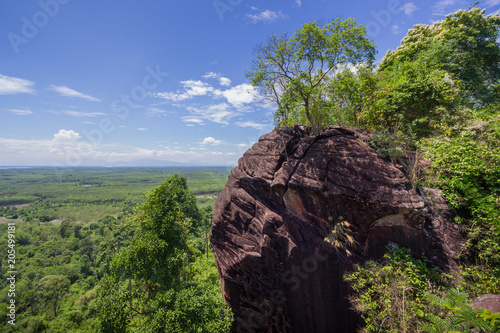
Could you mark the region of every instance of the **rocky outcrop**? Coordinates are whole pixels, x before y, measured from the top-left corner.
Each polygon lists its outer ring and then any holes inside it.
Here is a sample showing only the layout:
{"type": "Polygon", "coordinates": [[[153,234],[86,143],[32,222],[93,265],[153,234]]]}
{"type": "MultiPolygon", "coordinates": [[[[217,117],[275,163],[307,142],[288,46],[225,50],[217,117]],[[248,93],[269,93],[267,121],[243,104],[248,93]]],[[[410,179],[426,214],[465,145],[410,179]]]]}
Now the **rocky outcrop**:
{"type": "Polygon", "coordinates": [[[404,168],[381,158],[367,142],[367,133],[356,132],[345,127],[330,127],[318,136],[310,136],[310,128],[301,124],[293,127],[279,128],[264,136],[241,158],[237,167],[233,169],[225,187],[219,195],[215,205],[211,239],[219,271],[224,297],[235,313],[235,332],[354,332],[360,323],[358,315],[352,311],[348,301],[349,289],[341,276],[357,262],[370,258],[381,257],[390,245],[410,248],[417,257],[424,252],[434,265],[445,272],[457,267],[455,261],[464,243],[456,225],[449,222],[449,212],[445,201],[439,191],[428,189],[415,190],[405,175],[404,168]],[[350,250],[356,254],[348,258],[344,250],[324,241],[333,226],[339,221],[349,221],[357,245],[350,250]]]}
{"type": "Polygon", "coordinates": [[[496,313],[500,313],[500,295],[488,294],[484,295],[482,295],[478,297],[469,304],[474,308],[480,308],[488,310],[491,312],[496,313]]]}

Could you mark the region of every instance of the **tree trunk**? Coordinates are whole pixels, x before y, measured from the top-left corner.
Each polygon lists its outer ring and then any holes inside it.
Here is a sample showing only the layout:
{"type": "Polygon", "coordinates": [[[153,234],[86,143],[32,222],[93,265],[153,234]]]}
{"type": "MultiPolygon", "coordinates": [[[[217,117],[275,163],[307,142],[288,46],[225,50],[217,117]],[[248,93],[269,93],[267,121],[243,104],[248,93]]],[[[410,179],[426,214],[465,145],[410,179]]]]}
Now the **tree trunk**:
{"type": "Polygon", "coordinates": [[[312,127],[312,133],[316,135],[320,133],[320,128],[319,124],[316,124],[311,115],[309,109],[309,100],[306,100],[304,103],[304,107],[306,115],[306,116],[312,127]]]}

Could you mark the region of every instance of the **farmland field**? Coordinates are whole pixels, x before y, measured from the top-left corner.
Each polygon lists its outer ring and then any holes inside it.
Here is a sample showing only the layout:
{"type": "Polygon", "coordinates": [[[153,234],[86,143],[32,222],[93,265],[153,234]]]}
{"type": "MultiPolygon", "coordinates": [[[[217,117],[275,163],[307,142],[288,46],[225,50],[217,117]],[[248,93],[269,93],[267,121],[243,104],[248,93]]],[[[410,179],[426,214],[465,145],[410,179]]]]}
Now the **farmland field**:
{"type": "Polygon", "coordinates": [[[55,220],[68,220],[76,222],[89,222],[96,221],[107,215],[112,215],[116,216],[124,212],[129,212],[138,204],[144,201],[146,193],[163,182],[167,177],[176,174],[187,177],[188,188],[196,194],[199,206],[213,205],[217,194],[221,191],[227,180],[230,169],[221,167],[203,168],[181,168],[87,168],[65,169],[34,168],[24,169],[8,169],[0,170],[0,216],[10,219],[21,219],[25,221],[34,221],[47,222],[55,220]]]}

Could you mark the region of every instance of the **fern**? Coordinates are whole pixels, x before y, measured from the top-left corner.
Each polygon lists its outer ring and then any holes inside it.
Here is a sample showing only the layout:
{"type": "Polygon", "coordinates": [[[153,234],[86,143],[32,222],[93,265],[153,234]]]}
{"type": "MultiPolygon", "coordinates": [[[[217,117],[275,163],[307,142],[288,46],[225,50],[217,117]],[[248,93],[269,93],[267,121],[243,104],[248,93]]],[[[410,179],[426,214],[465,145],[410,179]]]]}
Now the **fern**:
{"type": "Polygon", "coordinates": [[[427,318],[429,322],[420,324],[420,328],[425,332],[434,333],[471,332],[493,332],[493,327],[494,321],[490,324],[482,315],[485,311],[481,309],[476,309],[468,305],[468,294],[454,288],[449,290],[443,298],[430,294],[425,295],[433,304],[444,311],[439,314],[429,314],[427,318]],[[474,331],[470,330],[473,326],[474,331]]]}

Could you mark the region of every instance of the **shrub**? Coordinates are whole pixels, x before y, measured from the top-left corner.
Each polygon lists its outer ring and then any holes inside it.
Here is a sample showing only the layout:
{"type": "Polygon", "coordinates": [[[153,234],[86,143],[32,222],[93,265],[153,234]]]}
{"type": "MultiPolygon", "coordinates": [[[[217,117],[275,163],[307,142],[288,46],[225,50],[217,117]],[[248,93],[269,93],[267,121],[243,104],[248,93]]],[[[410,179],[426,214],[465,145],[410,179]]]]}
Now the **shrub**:
{"type": "Polygon", "coordinates": [[[349,283],[353,290],[353,294],[350,300],[355,310],[360,313],[366,325],[362,332],[416,332],[418,323],[425,317],[426,309],[430,301],[425,297],[426,293],[442,284],[441,278],[436,270],[428,268],[424,260],[416,259],[411,256],[410,250],[403,248],[395,248],[385,255],[381,262],[368,261],[353,272],[346,274],[344,278],[349,283]]]}

